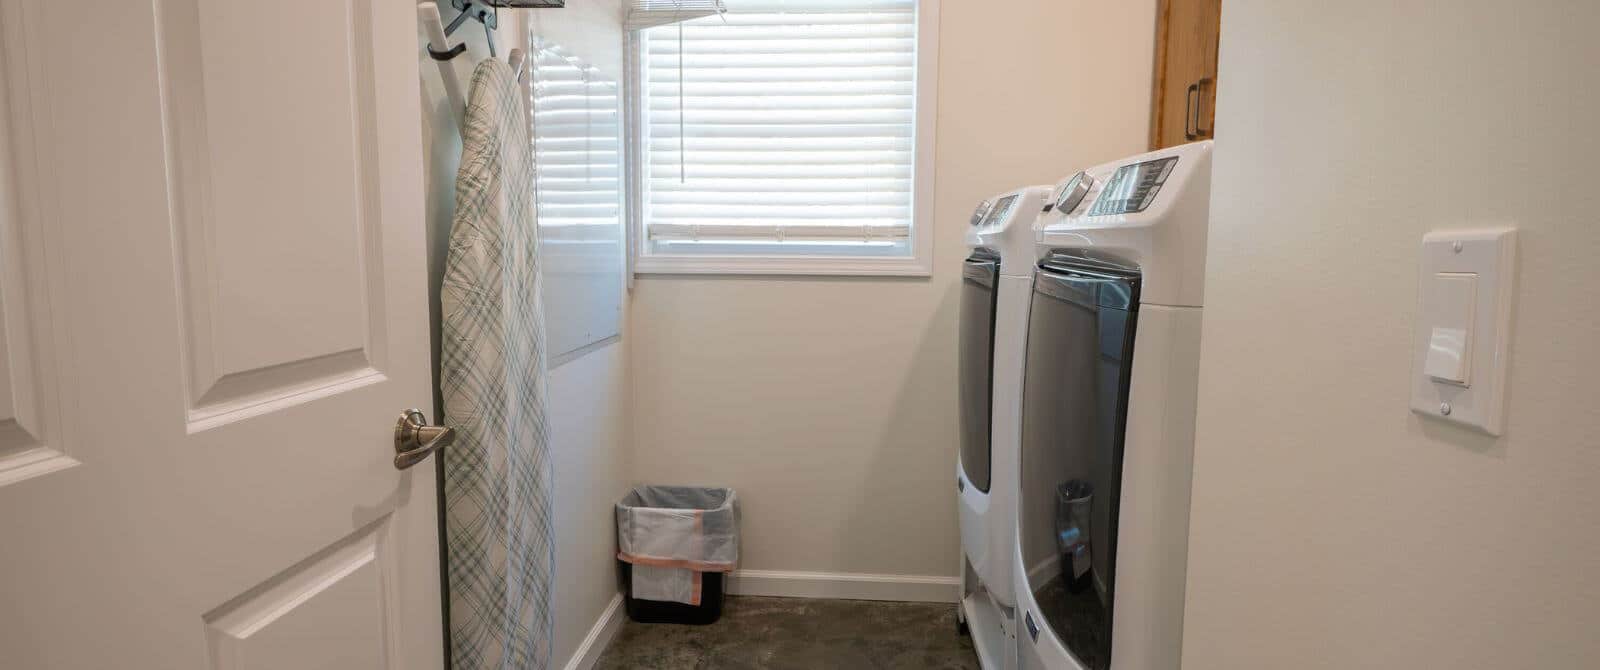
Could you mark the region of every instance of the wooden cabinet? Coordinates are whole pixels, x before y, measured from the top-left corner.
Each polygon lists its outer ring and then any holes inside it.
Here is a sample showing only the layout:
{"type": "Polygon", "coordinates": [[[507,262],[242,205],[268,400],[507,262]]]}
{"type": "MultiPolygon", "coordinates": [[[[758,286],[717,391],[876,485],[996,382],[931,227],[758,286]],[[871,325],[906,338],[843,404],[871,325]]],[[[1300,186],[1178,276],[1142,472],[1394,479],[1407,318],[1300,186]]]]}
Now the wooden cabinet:
{"type": "Polygon", "coordinates": [[[1158,0],[1150,130],[1150,146],[1151,150],[1214,137],[1217,82],[1217,61],[1220,26],[1220,0],[1158,0]]]}

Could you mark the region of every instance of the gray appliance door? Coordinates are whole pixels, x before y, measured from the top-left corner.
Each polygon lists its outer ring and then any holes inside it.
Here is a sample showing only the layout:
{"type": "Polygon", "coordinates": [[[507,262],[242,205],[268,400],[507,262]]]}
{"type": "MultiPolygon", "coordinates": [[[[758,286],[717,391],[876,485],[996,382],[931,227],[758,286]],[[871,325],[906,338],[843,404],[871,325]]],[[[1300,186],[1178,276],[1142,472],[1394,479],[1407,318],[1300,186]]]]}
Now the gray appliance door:
{"type": "Polygon", "coordinates": [[[986,493],[991,489],[991,423],[994,331],[997,300],[999,257],[980,248],[964,264],[961,294],[959,351],[960,447],[962,469],[967,483],[986,493]]]}
{"type": "Polygon", "coordinates": [[[1040,264],[1031,301],[1024,386],[1019,536],[1030,587],[1040,610],[1036,614],[1088,669],[1103,670],[1110,666],[1118,519],[1128,395],[1138,303],[1139,275],[1133,272],[1053,257],[1040,264]]]}

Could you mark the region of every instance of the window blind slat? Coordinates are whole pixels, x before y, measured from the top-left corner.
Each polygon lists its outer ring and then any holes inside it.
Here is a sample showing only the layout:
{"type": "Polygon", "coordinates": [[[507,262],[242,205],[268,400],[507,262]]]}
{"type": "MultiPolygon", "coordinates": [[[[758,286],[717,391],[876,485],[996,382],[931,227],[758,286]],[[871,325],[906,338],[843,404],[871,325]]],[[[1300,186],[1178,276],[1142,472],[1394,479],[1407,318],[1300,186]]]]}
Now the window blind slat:
{"type": "Polygon", "coordinates": [[[689,240],[711,242],[747,240],[753,241],[858,240],[863,241],[900,239],[909,236],[909,225],[900,223],[858,223],[818,224],[801,221],[790,221],[770,224],[744,224],[672,222],[660,222],[652,233],[653,240],[689,240]]]}
{"type": "Polygon", "coordinates": [[[904,198],[901,193],[871,191],[851,192],[796,190],[792,191],[748,191],[721,193],[703,192],[663,191],[657,195],[656,204],[663,206],[686,204],[725,205],[746,205],[753,200],[771,205],[883,205],[904,206],[904,198]]]}
{"type": "Polygon", "coordinates": [[[692,71],[733,74],[749,68],[767,69],[828,67],[843,70],[909,68],[914,66],[914,56],[891,48],[879,50],[862,49],[855,53],[801,52],[758,54],[665,54],[648,56],[647,66],[675,79],[680,63],[686,73],[692,71]]]}
{"type": "MultiPolygon", "coordinates": [[[[787,82],[779,86],[765,87],[773,91],[771,95],[794,96],[910,95],[914,93],[912,83],[891,80],[787,82]]],[[[710,99],[718,97],[750,97],[755,95],[750,84],[737,82],[698,82],[693,85],[692,95],[687,98],[710,99]]],[[[649,84],[646,88],[648,98],[653,99],[659,96],[676,96],[678,92],[678,81],[672,80],[649,84]]]]}
{"type": "MultiPolygon", "coordinates": [[[[752,110],[748,111],[707,109],[701,110],[687,110],[682,118],[692,128],[706,126],[751,125],[804,125],[810,127],[824,126],[837,124],[902,126],[909,125],[913,119],[913,110],[877,109],[850,110],[846,109],[799,109],[752,110]]],[[[678,123],[679,114],[673,113],[660,116],[651,128],[661,125],[672,125],[678,123]]]]}
{"type": "Polygon", "coordinates": [[[840,178],[813,177],[799,178],[774,178],[752,177],[727,178],[697,177],[692,186],[687,182],[669,178],[651,183],[652,194],[681,193],[693,194],[790,192],[839,193],[843,192],[902,193],[909,195],[911,188],[900,179],[895,177],[881,178],[862,177],[840,178]]]}
{"type": "Polygon", "coordinates": [[[791,84],[837,81],[862,81],[903,82],[914,76],[914,68],[910,66],[881,65],[848,67],[741,67],[685,68],[680,78],[674,63],[650,65],[645,81],[650,84],[683,82],[688,85],[708,83],[740,83],[750,85],[751,90],[770,90],[781,91],[791,84]]]}
{"type": "Polygon", "coordinates": [[[706,44],[696,44],[686,40],[684,49],[680,50],[675,42],[669,46],[653,42],[647,56],[651,62],[664,65],[675,64],[680,57],[691,67],[718,57],[734,64],[745,60],[756,62],[777,57],[792,56],[798,59],[834,59],[848,61],[858,58],[908,55],[914,44],[914,38],[889,36],[867,37],[748,39],[718,41],[706,44]]]}
{"type": "MultiPolygon", "coordinates": [[[[708,137],[685,137],[683,143],[689,151],[772,151],[791,150],[814,151],[884,149],[909,151],[913,148],[910,138],[883,137],[783,137],[747,138],[708,137]]],[[[654,138],[649,145],[652,152],[675,152],[680,150],[679,140],[671,138],[654,138]]]]}
{"type": "MultiPolygon", "coordinates": [[[[743,124],[701,125],[689,124],[682,130],[686,137],[723,138],[747,138],[756,139],[778,137],[817,138],[844,138],[861,137],[884,138],[913,138],[912,128],[895,125],[876,124],[815,126],[798,124],[783,125],[777,124],[743,124]]],[[[656,137],[674,141],[680,134],[680,128],[674,124],[651,125],[648,130],[656,137]]]]}
{"type": "MultiPolygon", "coordinates": [[[[890,166],[882,168],[866,169],[849,166],[806,165],[800,166],[745,166],[688,166],[682,173],[682,177],[696,179],[733,179],[749,177],[766,178],[792,178],[825,177],[839,178],[868,177],[909,179],[911,175],[910,167],[890,166]]],[[[651,165],[648,176],[653,180],[680,180],[680,168],[676,166],[663,166],[651,165]]],[[[570,168],[554,167],[551,172],[564,176],[582,176],[583,168],[570,168]]]]}
{"type": "MultiPolygon", "coordinates": [[[[697,165],[831,165],[872,166],[895,165],[905,163],[910,158],[898,155],[905,152],[885,151],[863,151],[841,150],[827,152],[801,151],[756,152],[752,151],[729,152],[725,151],[691,151],[681,155],[692,156],[697,165]]],[[[678,162],[679,153],[674,150],[657,152],[667,162],[678,162]]]]}
{"type": "MultiPolygon", "coordinates": [[[[700,20],[682,23],[685,34],[702,33],[713,39],[735,37],[741,35],[739,31],[759,27],[777,28],[794,32],[804,32],[814,26],[852,26],[859,30],[871,30],[870,26],[886,24],[913,24],[915,20],[915,9],[889,9],[876,11],[843,10],[837,11],[795,9],[791,11],[775,10],[730,12],[713,21],[700,20]]],[[[816,7],[808,2],[807,7],[816,7]]]]}
{"type": "MultiPolygon", "coordinates": [[[[911,95],[879,95],[867,94],[843,96],[839,95],[788,95],[781,94],[770,96],[732,95],[713,97],[696,96],[682,98],[685,109],[704,110],[731,110],[760,111],[777,108],[796,109],[842,109],[846,110],[869,109],[902,111],[911,95]]],[[[650,100],[650,110],[654,113],[677,114],[679,98],[675,96],[659,96],[650,100]]]]}

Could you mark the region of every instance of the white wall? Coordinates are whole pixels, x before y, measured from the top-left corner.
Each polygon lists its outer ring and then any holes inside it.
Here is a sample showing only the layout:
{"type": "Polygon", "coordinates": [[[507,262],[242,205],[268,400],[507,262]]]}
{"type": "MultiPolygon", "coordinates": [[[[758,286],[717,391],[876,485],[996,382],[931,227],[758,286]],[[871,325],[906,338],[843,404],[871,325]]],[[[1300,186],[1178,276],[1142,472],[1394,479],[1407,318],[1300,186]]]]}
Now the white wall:
{"type": "Polygon", "coordinates": [[[634,478],[648,482],[726,485],[738,489],[744,504],[742,569],[947,576],[956,573],[959,552],[955,508],[957,295],[964,228],[971,209],[987,195],[1024,184],[1052,182],[1077,169],[1142,150],[1146,141],[1154,3],[1016,0],[977,2],[942,2],[938,121],[935,271],[931,279],[854,279],[646,276],[637,281],[631,320],[635,435],[634,478]]]}
{"type": "Polygon", "coordinates": [[[1224,4],[1212,228],[1210,233],[1185,643],[1185,668],[1593,668],[1600,644],[1600,418],[1591,389],[1600,372],[1600,192],[1594,185],[1600,82],[1599,4],[1556,0],[1350,3],[1271,0],[1229,0],[1224,4]],[[1407,408],[1420,238],[1428,230],[1504,223],[1521,228],[1506,435],[1496,440],[1416,417],[1407,408]]]}
{"type": "MultiPolygon", "coordinates": [[[[555,480],[556,583],[554,597],[556,626],[551,667],[564,667],[617,592],[613,505],[627,490],[628,398],[626,320],[624,316],[623,341],[602,345],[551,370],[548,384],[555,480]]],[[[575,2],[560,10],[503,11],[497,44],[502,56],[519,43],[517,19],[524,20],[534,34],[545,36],[621,79],[620,2],[616,0],[599,2],[575,2]]],[[[430,285],[435,306],[453,202],[454,176],[460,153],[460,139],[447,112],[436,66],[424,53],[422,70],[426,115],[423,130],[429,156],[430,285]]],[[[463,85],[469,80],[470,64],[488,55],[479,30],[464,27],[473,57],[460,56],[463,85]]]]}

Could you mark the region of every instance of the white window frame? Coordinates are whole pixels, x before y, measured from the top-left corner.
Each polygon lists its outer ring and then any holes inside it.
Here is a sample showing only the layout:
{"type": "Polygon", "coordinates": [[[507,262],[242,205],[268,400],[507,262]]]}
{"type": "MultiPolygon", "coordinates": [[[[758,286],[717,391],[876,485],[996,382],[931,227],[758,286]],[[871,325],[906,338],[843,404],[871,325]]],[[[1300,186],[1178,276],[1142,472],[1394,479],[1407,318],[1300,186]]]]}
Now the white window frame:
{"type": "Polygon", "coordinates": [[[641,144],[643,65],[640,55],[641,41],[636,31],[628,35],[626,47],[626,157],[628,241],[630,286],[634,274],[894,276],[926,277],[932,275],[934,226],[935,148],[938,65],[939,0],[918,0],[916,4],[916,76],[914,92],[914,156],[912,170],[912,219],[909,256],[772,254],[646,254],[643,193],[645,187],[643,171],[645,149],[641,144]]]}

